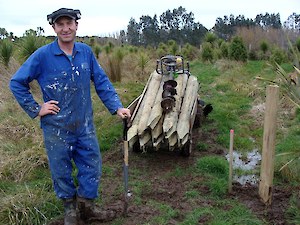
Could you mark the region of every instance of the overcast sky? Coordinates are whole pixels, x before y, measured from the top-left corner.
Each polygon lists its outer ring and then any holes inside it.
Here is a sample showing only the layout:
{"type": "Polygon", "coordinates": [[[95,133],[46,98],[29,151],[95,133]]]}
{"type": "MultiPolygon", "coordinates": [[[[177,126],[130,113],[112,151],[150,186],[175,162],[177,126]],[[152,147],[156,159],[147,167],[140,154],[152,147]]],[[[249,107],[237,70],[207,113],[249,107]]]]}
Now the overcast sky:
{"type": "Polygon", "coordinates": [[[0,27],[5,28],[8,32],[12,32],[17,36],[22,36],[26,30],[32,29],[36,30],[39,26],[45,30],[45,35],[55,35],[52,28],[46,20],[46,16],[56,10],[63,7],[77,9],[81,11],[83,17],[79,21],[79,26],[77,34],[80,36],[91,35],[96,35],[101,36],[114,34],[123,29],[126,31],[130,18],[134,18],[138,23],[141,16],[146,15],[153,17],[156,13],[158,17],[164,12],[168,10],[172,10],[181,6],[188,12],[192,12],[195,18],[194,22],[199,22],[208,29],[212,28],[217,18],[232,14],[235,16],[242,15],[246,18],[253,19],[259,14],[272,13],[278,14],[279,12],[282,24],[294,11],[299,15],[300,5],[300,0],[205,0],[125,0],[45,0],[0,0],[0,27]]]}

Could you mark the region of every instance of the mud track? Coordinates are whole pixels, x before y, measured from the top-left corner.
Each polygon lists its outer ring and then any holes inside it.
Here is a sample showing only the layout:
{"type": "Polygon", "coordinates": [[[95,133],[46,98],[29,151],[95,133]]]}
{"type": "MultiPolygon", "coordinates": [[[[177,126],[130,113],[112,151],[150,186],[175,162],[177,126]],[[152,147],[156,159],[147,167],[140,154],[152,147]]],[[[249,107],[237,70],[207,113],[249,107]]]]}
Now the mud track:
{"type": "MultiPolygon", "coordinates": [[[[193,201],[186,198],[186,192],[190,187],[204,195],[209,193],[209,189],[200,181],[204,178],[185,172],[179,176],[169,176],[173,173],[180,167],[180,171],[188,171],[189,168],[193,167],[196,160],[205,155],[224,155],[227,150],[217,145],[215,140],[216,134],[208,133],[203,133],[200,128],[193,130],[193,150],[191,156],[186,158],[175,152],[162,151],[142,153],[134,153],[130,152],[129,161],[129,184],[140,185],[139,181],[143,181],[143,186],[138,189],[139,193],[134,193],[129,203],[129,205],[127,217],[123,218],[124,195],[122,165],[122,156],[121,149],[122,143],[120,143],[120,148],[103,154],[103,165],[107,168],[111,168],[111,172],[103,172],[101,194],[104,206],[113,209],[117,211],[117,217],[115,221],[102,223],[95,221],[91,223],[95,225],[102,224],[112,224],[117,221],[123,221],[119,224],[128,225],[132,225],[145,223],[162,213],[154,206],[152,202],[158,202],[169,206],[173,209],[179,212],[175,218],[170,219],[167,224],[178,224],[183,221],[187,213],[191,212],[196,207],[203,207],[214,206],[216,203],[212,200],[203,199],[198,197],[193,201]],[[202,152],[196,150],[195,143],[201,142],[209,146],[207,150],[202,152]]],[[[232,194],[228,194],[226,198],[236,199],[248,208],[259,218],[269,224],[287,224],[285,220],[284,213],[288,205],[292,191],[287,187],[274,187],[272,205],[267,207],[260,200],[258,194],[258,187],[252,186],[242,186],[234,183],[232,194]]],[[[209,224],[210,217],[201,217],[198,224],[209,224]]],[[[63,224],[63,219],[52,221],[51,225],[63,224]]],[[[81,220],[80,224],[84,224],[81,220]]]]}

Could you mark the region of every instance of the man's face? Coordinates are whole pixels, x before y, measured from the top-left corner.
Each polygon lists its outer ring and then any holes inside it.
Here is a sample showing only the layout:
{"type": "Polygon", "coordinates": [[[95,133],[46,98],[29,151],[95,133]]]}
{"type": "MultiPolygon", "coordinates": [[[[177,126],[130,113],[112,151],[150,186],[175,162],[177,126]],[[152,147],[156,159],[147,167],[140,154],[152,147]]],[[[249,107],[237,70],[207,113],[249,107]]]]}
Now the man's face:
{"type": "Polygon", "coordinates": [[[78,28],[78,24],[75,20],[68,17],[61,17],[53,24],[53,28],[58,37],[59,41],[66,43],[68,42],[72,42],[75,40],[77,28],[78,28]]]}

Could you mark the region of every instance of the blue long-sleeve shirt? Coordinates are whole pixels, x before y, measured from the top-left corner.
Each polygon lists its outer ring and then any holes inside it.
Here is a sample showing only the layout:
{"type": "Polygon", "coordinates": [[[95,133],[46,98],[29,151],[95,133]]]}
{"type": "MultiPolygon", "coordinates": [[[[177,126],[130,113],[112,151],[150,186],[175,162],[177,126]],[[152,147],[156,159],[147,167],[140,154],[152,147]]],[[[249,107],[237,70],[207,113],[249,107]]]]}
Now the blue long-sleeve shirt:
{"type": "Polygon", "coordinates": [[[55,115],[51,114],[41,117],[41,126],[50,125],[57,128],[64,128],[75,132],[80,126],[81,128],[89,126],[93,127],[93,120],[92,103],[90,89],[91,85],[91,81],[94,83],[97,94],[109,111],[113,114],[119,109],[123,107],[121,102],[113,86],[106,75],[104,71],[98,63],[90,47],[85,44],[77,42],[74,45],[73,53],[70,59],[65,54],[59,47],[57,40],[40,48],[32,54],[13,76],[10,82],[10,88],[18,102],[25,111],[31,118],[35,118],[38,114],[41,106],[37,103],[30,91],[29,83],[34,80],[38,80],[43,96],[44,103],[50,100],[56,100],[60,109],[59,113],[55,115]]]}

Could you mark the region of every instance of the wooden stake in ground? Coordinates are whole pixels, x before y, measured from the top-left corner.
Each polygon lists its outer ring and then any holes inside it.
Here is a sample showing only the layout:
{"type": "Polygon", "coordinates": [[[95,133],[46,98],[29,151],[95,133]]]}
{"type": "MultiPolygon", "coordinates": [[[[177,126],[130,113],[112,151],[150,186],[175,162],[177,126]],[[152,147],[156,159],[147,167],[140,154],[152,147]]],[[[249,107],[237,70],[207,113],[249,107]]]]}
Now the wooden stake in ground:
{"type": "Polygon", "coordinates": [[[263,144],[261,169],[260,173],[259,194],[261,199],[266,205],[270,205],[272,200],[273,179],[274,173],[274,163],[275,147],[276,125],[277,112],[279,97],[279,87],[276,85],[270,85],[267,87],[266,100],[266,104],[264,124],[263,144]]]}
{"type": "Polygon", "coordinates": [[[228,192],[231,193],[232,191],[232,186],[233,170],[233,143],[234,135],[234,131],[232,128],[230,131],[230,139],[229,156],[229,177],[228,188],[228,192]]]}

